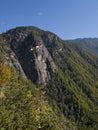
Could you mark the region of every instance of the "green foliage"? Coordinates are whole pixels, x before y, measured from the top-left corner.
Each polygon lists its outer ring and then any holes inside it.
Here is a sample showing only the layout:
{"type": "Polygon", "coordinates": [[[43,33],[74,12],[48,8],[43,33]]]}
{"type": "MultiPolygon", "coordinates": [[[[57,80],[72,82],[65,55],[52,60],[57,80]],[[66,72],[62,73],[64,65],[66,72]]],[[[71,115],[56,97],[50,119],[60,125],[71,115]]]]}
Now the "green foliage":
{"type": "Polygon", "coordinates": [[[60,44],[56,44],[56,40],[55,43],[53,43],[57,45],[51,47],[50,49],[50,46],[46,46],[49,48],[49,51],[53,57],[53,58],[55,62],[58,67],[58,72],[52,76],[52,80],[47,84],[47,95],[49,95],[49,99],[51,96],[51,100],[55,100],[62,112],[63,114],[64,112],[65,117],[67,117],[71,120],[77,122],[79,129],[86,129],[93,130],[97,130],[98,128],[97,116],[93,115],[92,114],[93,112],[94,114],[97,108],[97,114],[98,116],[98,89],[97,85],[98,79],[98,58],[88,52],[84,50],[79,46],[74,44],[64,42],[63,44],[59,43],[60,44]],[[58,50],[60,49],[57,49],[62,47],[64,49],[61,51],[58,50]]]}
{"type": "Polygon", "coordinates": [[[10,78],[10,72],[9,68],[5,65],[4,64],[0,64],[0,81],[1,85],[3,83],[9,82],[8,81],[10,78]]]}
{"type": "Polygon", "coordinates": [[[18,76],[17,75],[15,72],[12,72],[12,74],[10,78],[10,81],[8,82],[5,90],[4,93],[5,96],[1,99],[0,100],[0,129],[2,129],[7,130],[5,129],[12,130],[16,129],[23,130],[25,129],[30,130],[51,130],[61,130],[62,126],[60,125],[60,121],[59,119],[53,111],[51,107],[50,107],[48,103],[45,99],[44,92],[41,90],[37,88],[29,81],[25,81],[22,77],[18,76]]]}

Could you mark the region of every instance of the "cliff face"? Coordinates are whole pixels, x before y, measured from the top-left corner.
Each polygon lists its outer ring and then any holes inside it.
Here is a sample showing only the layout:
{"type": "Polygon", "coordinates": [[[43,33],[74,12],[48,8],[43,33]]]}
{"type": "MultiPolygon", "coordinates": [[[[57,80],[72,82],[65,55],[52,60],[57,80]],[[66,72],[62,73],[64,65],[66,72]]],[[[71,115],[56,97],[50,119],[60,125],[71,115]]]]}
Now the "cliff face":
{"type": "Polygon", "coordinates": [[[16,55],[9,46],[7,42],[1,38],[0,39],[0,57],[2,60],[1,59],[0,63],[4,63],[9,66],[12,67],[14,67],[17,73],[21,75],[25,78],[26,78],[26,76],[24,72],[18,59],[16,55]]]}
{"type": "MultiPolygon", "coordinates": [[[[13,53],[11,57],[12,60],[14,65],[17,66],[16,61],[19,61],[20,64],[22,69],[26,76],[34,82],[40,84],[46,84],[47,82],[51,77],[51,73],[55,72],[56,68],[56,66],[53,61],[50,54],[45,46],[44,42],[41,36],[40,35],[36,35],[32,33],[32,31],[24,29],[18,29],[14,30],[10,31],[12,32],[8,32],[4,38],[6,42],[8,42],[13,53]],[[17,57],[17,59],[15,58],[17,57]],[[15,56],[16,54],[16,57],[15,56]]],[[[17,67],[16,67],[17,69],[19,68],[17,67]]]]}

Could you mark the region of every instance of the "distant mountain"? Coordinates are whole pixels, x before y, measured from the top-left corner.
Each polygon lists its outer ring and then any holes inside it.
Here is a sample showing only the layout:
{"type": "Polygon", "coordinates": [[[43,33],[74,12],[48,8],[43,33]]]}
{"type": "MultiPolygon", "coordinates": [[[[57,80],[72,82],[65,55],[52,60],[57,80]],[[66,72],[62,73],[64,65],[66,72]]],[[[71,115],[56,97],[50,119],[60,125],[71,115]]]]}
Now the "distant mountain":
{"type": "Polygon", "coordinates": [[[82,39],[79,39],[71,40],[71,42],[79,43],[81,46],[87,49],[97,55],[98,55],[98,38],[86,38],[82,39]]]}
{"type": "Polygon", "coordinates": [[[61,39],[53,33],[39,29],[35,27],[18,27],[0,35],[0,88],[0,103],[3,105],[0,109],[0,128],[5,129],[11,129],[46,130],[98,130],[98,57],[94,55],[90,52],[85,50],[80,44],[74,43],[70,41],[65,41],[61,39]]]}

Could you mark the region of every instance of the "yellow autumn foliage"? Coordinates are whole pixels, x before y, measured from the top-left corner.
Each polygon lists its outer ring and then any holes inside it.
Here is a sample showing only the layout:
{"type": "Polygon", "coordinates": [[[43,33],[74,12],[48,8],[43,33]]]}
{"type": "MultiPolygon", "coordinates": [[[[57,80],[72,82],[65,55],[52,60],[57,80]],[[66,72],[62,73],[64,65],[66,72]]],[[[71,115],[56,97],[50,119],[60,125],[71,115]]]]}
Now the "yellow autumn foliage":
{"type": "Polygon", "coordinates": [[[10,78],[11,75],[10,72],[9,68],[4,64],[0,64],[0,83],[7,83],[10,78]]]}
{"type": "Polygon", "coordinates": [[[30,90],[27,92],[27,97],[30,98],[32,97],[32,94],[30,90]]]}

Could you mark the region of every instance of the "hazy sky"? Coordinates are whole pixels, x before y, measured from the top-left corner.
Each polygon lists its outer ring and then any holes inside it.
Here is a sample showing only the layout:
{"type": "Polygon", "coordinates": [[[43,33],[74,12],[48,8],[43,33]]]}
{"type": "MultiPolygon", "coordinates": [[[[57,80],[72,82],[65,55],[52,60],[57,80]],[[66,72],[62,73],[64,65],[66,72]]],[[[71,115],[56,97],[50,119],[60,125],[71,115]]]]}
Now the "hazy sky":
{"type": "Polygon", "coordinates": [[[36,26],[42,29],[51,31],[55,33],[60,37],[64,39],[70,39],[82,37],[98,37],[98,0],[0,0],[0,33],[5,31],[11,28],[13,28],[17,26],[36,26]]]}

